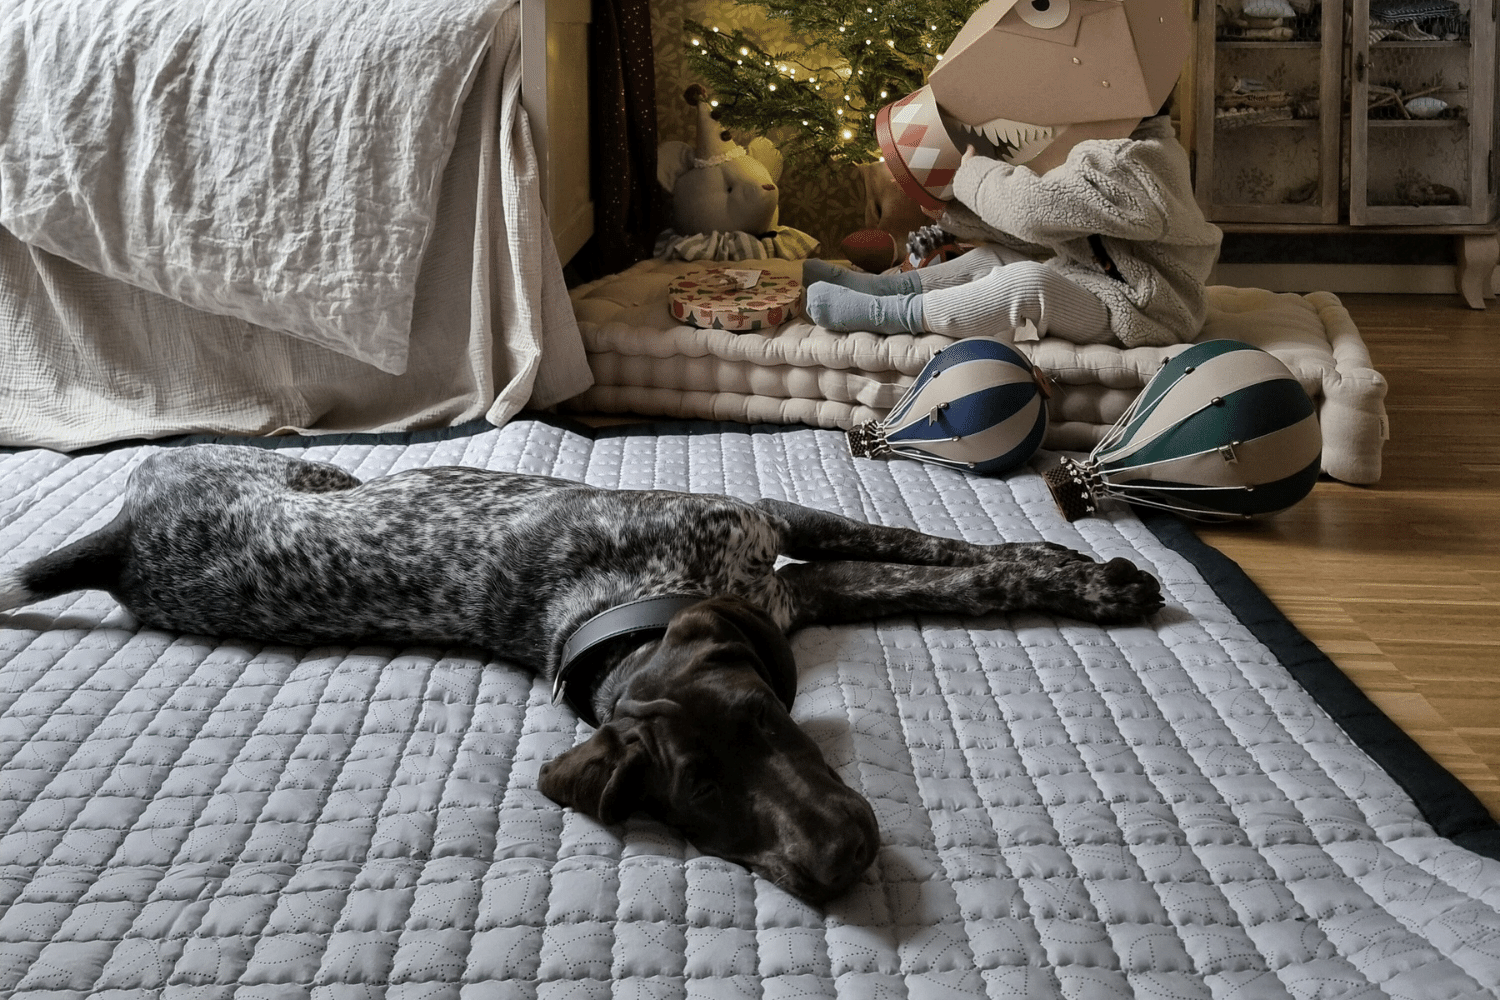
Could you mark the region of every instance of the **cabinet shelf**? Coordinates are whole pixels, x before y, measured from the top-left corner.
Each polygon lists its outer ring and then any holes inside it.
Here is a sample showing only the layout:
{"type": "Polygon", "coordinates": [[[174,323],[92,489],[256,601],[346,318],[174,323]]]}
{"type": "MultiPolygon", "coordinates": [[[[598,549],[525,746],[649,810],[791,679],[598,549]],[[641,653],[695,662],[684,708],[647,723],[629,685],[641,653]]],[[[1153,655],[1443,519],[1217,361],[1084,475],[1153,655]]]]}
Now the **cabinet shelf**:
{"type": "Polygon", "coordinates": [[[1404,49],[1425,49],[1468,48],[1471,43],[1469,39],[1461,39],[1409,40],[1382,40],[1369,46],[1371,52],[1404,49]]]}
{"type": "Polygon", "coordinates": [[[1283,119],[1270,121],[1249,123],[1229,126],[1218,124],[1218,129],[1221,134],[1242,130],[1251,129],[1292,128],[1317,128],[1320,124],[1319,119],[1283,119]]]}
{"type": "Polygon", "coordinates": [[[1282,41],[1221,38],[1217,40],[1218,47],[1230,49],[1317,50],[1321,49],[1322,43],[1316,40],[1294,40],[1282,41]]]}
{"type": "Polygon", "coordinates": [[[1446,127],[1469,126],[1469,121],[1465,118],[1432,119],[1368,118],[1367,123],[1371,129],[1441,128],[1446,127]]]}

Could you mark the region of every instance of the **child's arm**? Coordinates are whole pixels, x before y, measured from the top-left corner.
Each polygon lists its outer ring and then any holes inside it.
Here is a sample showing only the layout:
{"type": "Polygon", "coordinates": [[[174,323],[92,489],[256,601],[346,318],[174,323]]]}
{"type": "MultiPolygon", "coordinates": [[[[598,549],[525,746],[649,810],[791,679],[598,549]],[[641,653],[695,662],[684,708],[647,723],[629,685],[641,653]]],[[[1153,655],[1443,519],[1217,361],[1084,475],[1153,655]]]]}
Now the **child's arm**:
{"type": "Polygon", "coordinates": [[[1131,140],[1089,142],[1074,149],[1066,162],[1042,174],[984,157],[968,157],[956,173],[954,195],[987,225],[1030,243],[1054,246],[1063,241],[1094,234],[1129,240],[1156,240],[1166,235],[1168,213],[1160,179],[1139,154],[1145,144],[1131,140]]]}
{"type": "Polygon", "coordinates": [[[998,244],[1039,259],[1051,256],[1054,252],[1051,248],[1026,241],[988,225],[963,204],[956,201],[947,204],[945,211],[934,217],[942,228],[958,238],[969,242],[998,244]]]}

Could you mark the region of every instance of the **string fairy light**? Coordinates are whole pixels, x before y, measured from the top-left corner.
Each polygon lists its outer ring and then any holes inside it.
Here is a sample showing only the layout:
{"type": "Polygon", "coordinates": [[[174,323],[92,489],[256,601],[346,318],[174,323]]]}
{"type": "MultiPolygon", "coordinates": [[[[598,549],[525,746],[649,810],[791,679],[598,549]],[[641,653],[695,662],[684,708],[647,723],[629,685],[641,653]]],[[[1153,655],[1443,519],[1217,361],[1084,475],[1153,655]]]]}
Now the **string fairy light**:
{"type": "Polygon", "coordinates": [[[689,66],[718,100],[711,101],[725,128],[751,134],[766,134],[780,126],[794,126],[774,135],[788,161],[811,154],[815,163],[872,162],[880,158],[873,127],[878,110],[923,84],[939,53],[983,0],[864,0],[863,18],[858,3],[844,7],[844,0],[736,0],[739,5],[761,8],[779,45],[792,38],[793,47],[777,52],[759,42],[756,29],[683,21],[683,41],[689,66]]]}

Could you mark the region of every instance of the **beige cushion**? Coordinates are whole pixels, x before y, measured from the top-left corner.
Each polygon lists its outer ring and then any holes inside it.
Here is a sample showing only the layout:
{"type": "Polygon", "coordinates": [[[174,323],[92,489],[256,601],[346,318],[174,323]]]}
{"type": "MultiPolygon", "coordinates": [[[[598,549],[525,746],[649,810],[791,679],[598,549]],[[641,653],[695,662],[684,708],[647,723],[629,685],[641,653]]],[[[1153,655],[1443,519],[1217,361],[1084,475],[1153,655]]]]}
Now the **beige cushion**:
{"type": "MultiPolygon", "coordinates": [[[[935,334],[889,336],[828,331],[800,317],[771,330],[737,333],[679,325],[668,313],[665,287],[674,277],[712,265],[651,260],[573,290],[571,296],[597,384],[567,405],[580,411],[786,423],[842,428],[882,417],[937,350],[953,341],[935,334]]],[[[1323,292],[1301,295],[1227,286],[1210,287],[1210,314],[1200,340],[1227,338],[1255,344],[1280,358],[1296,376],[1318,406],[1324,437],[1323,470],[1335,478],[1352,483],[1377,482],[1386,428],[1384,379],[1374,369],[1358,330],[1336,296],[1323,292]]],[[[1164,361],[1186,346],[1125,348],[1046,339],[1017,345],[1055,381],[1046,448],[1088,451],[1120,416],[1164,361]]],[[[798,274],[801,262],[767,260],[748,263],[781,274],[798,274]]]]}

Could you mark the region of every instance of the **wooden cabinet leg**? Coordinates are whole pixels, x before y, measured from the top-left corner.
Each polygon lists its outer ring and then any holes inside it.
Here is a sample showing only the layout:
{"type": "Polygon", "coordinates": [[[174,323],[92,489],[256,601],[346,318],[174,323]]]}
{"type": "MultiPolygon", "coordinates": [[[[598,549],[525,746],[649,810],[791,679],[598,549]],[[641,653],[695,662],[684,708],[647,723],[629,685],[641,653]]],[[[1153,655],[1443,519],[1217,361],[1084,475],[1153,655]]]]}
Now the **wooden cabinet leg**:
{"type": "Polygon", "coordinates": [[[1496,267],[1500,260],[1500,233],[1477,235],[1463,235],[1458,238],[1457,250],[1458,270],[1457,278],[1458,290],[1472,309],[1486,309],[1485,299],[1494,297],[1491,281],[1496,267]]]}

